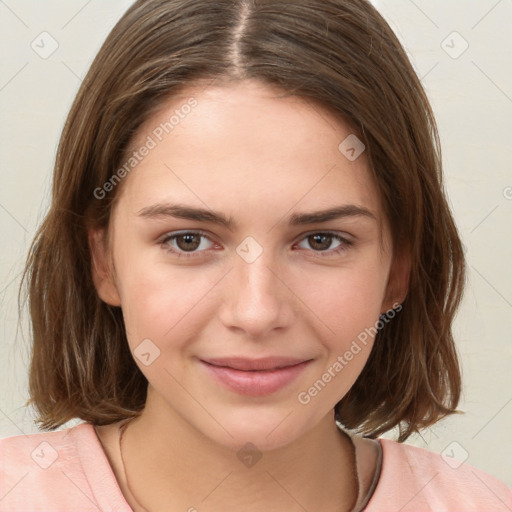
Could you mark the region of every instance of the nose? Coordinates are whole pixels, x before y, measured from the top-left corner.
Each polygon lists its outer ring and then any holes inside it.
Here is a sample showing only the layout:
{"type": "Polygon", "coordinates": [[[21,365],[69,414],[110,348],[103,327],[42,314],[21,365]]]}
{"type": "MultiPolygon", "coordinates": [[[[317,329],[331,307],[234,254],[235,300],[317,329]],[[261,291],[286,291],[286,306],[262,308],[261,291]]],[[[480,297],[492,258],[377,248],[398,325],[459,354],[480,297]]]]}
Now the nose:
{"type": "Polygon", "coordinates": [[[245,337],[252,339],[262,339],[271,335],[273,330],[284,330],[293,324],[296,315],[293,305],[294,295],[290,289],[290,283],[286,283],[287,278],[282,270],[282,265],[278,265],[269,251],[265,251],[254,261],[248,262],[236,255],[234,267],[227,277],[224,289],[223,301],[220,311],[220,319],[225,326],[232,331],[238,331],[245,337]]]}

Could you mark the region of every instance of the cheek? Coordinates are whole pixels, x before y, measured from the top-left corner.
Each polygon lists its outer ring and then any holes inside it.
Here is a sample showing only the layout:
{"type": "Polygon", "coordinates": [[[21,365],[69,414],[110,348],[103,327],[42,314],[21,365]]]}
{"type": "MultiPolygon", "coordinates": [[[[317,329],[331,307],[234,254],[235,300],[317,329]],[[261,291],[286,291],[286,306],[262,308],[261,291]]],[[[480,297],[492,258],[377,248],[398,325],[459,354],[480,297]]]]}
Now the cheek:
{"type": "Polygon", "coordinates": [[[190,271],[175,269],[164,272],[156,272],[150,269],[155,267],[134,268],[125,281],[121,300],[129,347],[136,363],[149,382],[157,386],[161,383],[167,391],[174,390],[178,397],[181,391],[173,378],[178,364],[179,372],[183,372],[182,363],[187,360],[187,352],[193,348],[193,342],[205,328],[212,316],[208,310],[208,302],[205,297],[214,284],[203,276],[191,276],[190,271]]]}
{"type": "Polygon", "coordinates": [[[333,407],[349,390],[357,379],[366,364],[372,349],[377,329],[381,306],[385,288],[385,280],[382,275],[383,269],[366,267],[357,271],[353,268],[338,272],[330,281],[317,279],[318,284],[323,283],[322,288],[309,295],[308,303],[312,304],[312,309],[323,325],[317,329],[317,336],[324,346],[326,357],[323,365],[298,396],[299,403],[303,404],[323,402],[327,408],[333,407]]]}
{"type": "Polygon", "coordinates": [[[323,326],[318,328],[317,337],[322,341],[326,353],[325,366],[311,383],[312,387],[307,389],[303,398],[308,400],[322,390],[322,398],[329,407],[334,405],[347,393],[362,371],[367,361],[374,343],[386,282],[386,269],[376,265],[360,265],[362,266],[342,269],[337,272],[331,272],[331,279],[324,280],[317,277],[316,283],[323,284],[308,299],[314,312],[322,321],[323,326]]]}
{"type": "Polygon", "coordinates": [[[307,281],[297,286],[297,294],[311,309],[326,327],[327,331],[334,338],[343,344],[354,338],[366,328],[373,326],[379,317],[385,293],[386,275],[386,268],[376,265],[369,264],[336,269],[322,269],[309,275],[307,281]]]}
{"type": "Polygon", "coordinates": [[[161,260],[166,257],[163,249],[160,255],[150,258],[143,255],[120,258],[117,269],[122,309],[131,347],[145,338],[149,338],[161,345],[171,339],[186,340],[188,331],[196,331],[201,325],[201,318],[208,317],[203,311],[208,304],[208,293],[215,285],[217,273],[200,271],[196,268],[166,264],[161,260]]]}

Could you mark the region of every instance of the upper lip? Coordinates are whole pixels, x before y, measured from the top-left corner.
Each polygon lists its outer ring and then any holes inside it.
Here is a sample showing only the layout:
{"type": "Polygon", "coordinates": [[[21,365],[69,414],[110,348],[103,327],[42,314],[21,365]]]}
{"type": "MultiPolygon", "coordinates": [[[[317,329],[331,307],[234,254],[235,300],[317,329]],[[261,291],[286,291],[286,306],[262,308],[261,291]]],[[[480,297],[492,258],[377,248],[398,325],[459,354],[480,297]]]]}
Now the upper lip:
{"type": "Polygon", "coordinates": [[[248,371],[253,370],[269,370],[293,366],[309,360],[311,359],[308,359],[274,356],[275,357],[253,358],[232,357],[224,358],[215,358],[201,359],[206,363],[217,366],[229,367],[235,369],[248,371]]]}

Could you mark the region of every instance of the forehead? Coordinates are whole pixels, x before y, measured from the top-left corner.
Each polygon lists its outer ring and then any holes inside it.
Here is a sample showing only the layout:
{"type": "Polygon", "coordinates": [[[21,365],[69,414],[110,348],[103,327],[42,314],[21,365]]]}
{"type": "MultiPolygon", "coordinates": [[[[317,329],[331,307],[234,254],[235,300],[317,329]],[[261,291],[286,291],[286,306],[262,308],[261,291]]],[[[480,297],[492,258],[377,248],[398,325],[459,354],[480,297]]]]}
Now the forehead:
{"type": "Polygon", "coordinates": [[[351,128],[337,116],[313,102],[294,96],[286,96],[281,90],[250,80],[222,86],[195,86],[185,89],[162,104],[158,112],[149,118],[138,131],[131,146],[131,151],[141,150],[145,146],[150,148],[134,167],[123,185],[124,201],[133,212],[155,201],[186,201],[197,206],[206,206],[235,215],[234,209],[258,212],[259,216],[284,213],[299,204],[302,210],[325,208],[345,202],[370,207],[379,216],[379,200],[370,176],[364,151],[355,161],[346,157],[343,142],[354,138],[351,128]]]}

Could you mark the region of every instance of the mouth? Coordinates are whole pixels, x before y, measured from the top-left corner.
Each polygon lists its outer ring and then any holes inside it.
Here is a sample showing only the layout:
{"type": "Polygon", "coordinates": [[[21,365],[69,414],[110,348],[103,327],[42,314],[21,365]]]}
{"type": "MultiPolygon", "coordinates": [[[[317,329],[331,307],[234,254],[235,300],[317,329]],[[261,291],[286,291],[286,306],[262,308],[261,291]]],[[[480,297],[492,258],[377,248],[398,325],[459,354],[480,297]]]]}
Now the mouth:
{"type": "Polygon", "coordinates": [[[201,360],[204,362],[214,366],[223,367],[244,371],[262,371],[273,370],[290,367],[310,360],[295,358],[277,356],[255,359],[238,357],[222,358],[212,358],[201,360]]]}
{"type": "Polygon", "coordinates": [[[312,359],[301,359],[285,357],[270,357],[258,359],[238,358],[228,358],[200,360],[200,362],[208,374],[225,387],[240,394],[251,396],[264,396],[274,393],[288,385],[299,376],[312,361],[312,359]]]}

